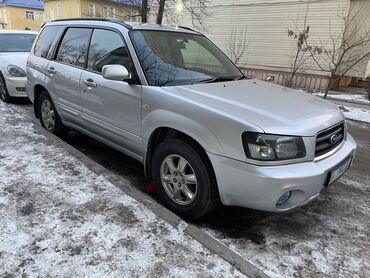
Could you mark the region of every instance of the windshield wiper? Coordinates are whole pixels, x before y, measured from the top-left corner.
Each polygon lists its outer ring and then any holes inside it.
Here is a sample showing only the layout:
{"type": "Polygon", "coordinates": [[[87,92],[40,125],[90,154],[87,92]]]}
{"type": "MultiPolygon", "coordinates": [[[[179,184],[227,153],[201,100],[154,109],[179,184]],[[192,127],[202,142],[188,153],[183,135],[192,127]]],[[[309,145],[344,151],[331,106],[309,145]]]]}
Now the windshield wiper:
{"type": "Polygon", "coordinates": [[[252,79],[250,77],[243,75],[241,77],[236,80],[248,79],[252,79]]]}
{"type": "Polygon", "coordinates": [[[212,83],[219,82],[230,81],[234,81],[235,79],[234,77],[222,76],[218,76],[208,79],[202,80],[199,82],[204,83],[212,83]]]}

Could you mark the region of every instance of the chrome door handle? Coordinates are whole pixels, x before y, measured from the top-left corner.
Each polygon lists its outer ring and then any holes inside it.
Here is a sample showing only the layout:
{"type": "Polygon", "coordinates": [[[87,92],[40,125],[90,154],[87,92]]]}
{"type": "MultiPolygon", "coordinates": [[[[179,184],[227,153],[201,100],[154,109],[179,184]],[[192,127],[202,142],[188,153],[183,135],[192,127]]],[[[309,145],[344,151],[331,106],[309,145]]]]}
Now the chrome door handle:
{"type": "Polygon", "coordinates": [[[57,72],[54,67],[50,67],[49,69],[48,67],[48,72],[51,74],[56,74],[57,72]]]}
{"type": "Polygon", "coordinates": [[[88,87],[93,88],[97,87],[97,85],[94,81],[94,80],[90,78],[88,79],[83,80],[83,83],[88,87]]]}

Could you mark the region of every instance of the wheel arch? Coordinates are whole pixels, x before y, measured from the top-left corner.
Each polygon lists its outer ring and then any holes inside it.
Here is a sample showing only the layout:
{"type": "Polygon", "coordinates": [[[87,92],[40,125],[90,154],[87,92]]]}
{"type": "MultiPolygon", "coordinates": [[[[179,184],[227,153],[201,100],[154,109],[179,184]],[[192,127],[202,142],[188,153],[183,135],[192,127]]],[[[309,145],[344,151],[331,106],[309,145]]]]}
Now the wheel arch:
{"type": "Polygon", "coordinates": [[[50,95],[48,91],[43,85],[38,84],[36,85],[35,85],[33,89],[34,91],[34,98],[33,103],[34,113],[37,119],[38,117],[39,119],[38,106],[38,102],[42,92],[46,92],[45,91],[50,95]]]}
{"type": "Polygon", "coordinates": [[[216,183],[217,184],[216,176],[214,170],[214,169],[205,147],[190,135],[184,131],[168,126],[160,126],[153,130],[148,141],[144,163],[145,173],[149,180],[152,180],[151,173],[151,164],[153,155],[156,149],[160,144],[166,140],[171,139],[178,139],[190,145],[197,150],[200,154],[205,160],[213,175],[216,183]]]}

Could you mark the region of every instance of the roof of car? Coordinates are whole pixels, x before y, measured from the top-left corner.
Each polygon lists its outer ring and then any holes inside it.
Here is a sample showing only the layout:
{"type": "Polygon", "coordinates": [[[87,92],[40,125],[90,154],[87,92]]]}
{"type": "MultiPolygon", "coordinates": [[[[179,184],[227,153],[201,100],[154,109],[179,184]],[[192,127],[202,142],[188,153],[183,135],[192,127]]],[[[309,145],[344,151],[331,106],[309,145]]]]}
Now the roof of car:
{"type": "Polygon", "coordinates": [[[0,34],[36,34],[38,33],[34,31],[24,30],[0,30],[0,34]]]}
{"type": "Polygon", "coordinates": [[[128,29],[131,30],[147,30],[168,31],[172,31],[188,33],[197,33],[199,32],[195,31],[188,27],[178,26],[168,26],[157,24],[144,23],[136,22],[127,22],[113,19],[99,18],[71,18],[67,19],[60,19],[52,21],[51,24],[56,24],[61,22],[77,24],[82,22],[87,23],[95,23],[100,21],[101,22],[108,22],[122,25],[128,29]]]}

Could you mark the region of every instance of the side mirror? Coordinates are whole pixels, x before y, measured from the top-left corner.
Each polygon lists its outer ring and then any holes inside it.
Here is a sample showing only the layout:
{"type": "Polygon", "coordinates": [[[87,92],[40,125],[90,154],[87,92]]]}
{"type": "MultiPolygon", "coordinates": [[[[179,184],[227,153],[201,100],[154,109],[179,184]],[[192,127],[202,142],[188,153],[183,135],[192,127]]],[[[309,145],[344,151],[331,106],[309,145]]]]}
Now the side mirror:
{"type": "Polygon", "coordinates": [[[125,67],[121,65],[104,65],[102,69],[102,74],[103,78],[111,80],[115,80],[120,81],[126,80],[131,78],[131,75],[125,67]]]}

